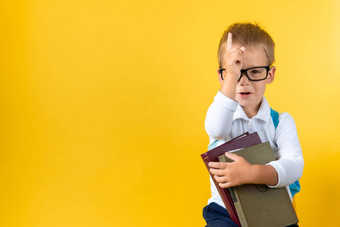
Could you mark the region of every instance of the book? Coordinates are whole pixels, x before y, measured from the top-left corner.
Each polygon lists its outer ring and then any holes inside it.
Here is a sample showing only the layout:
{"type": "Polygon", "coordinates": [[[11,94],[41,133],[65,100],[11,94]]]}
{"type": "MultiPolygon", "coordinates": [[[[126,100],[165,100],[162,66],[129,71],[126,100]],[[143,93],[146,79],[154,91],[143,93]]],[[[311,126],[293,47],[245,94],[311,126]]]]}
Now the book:
{"type": "MultiPolygon", "coordinates": [[[[256,132],[250,134],[247,132],[231,140],[230,140],[223,144],[200,155],[205,164],[207,169],[209,170],[208,162],[217,162],[219,161],[218,157],[225,154],[225,152],[228,152],[232,150],[244,148],[252,146],[258,144],[262,143],[261,139],[256,132]]],[[[230,193],[230,190],[221,188],[209,172],[225,206],[232,220],[239,226],[241,226],[234,204],[233,200],[230,193]]]]}
{"type": "MultiPolygon", "coordinates": [[[[285,187],[281,188],[270,188],[265,185],[248,184],[230,188],[233,194],[234,204],[240,223],[242,227],[275,227],[288,226],[299,222],[287,190],[285,187]]],[[[251,164],[266,164],[275,159],[274,154],[268,141],[264,143],[259,144],[243,149],[234,151],[234,153],[243,157],[251,164]]],[[[219,161],[226,162],[233,162],[224,155],[219,156],[219,161]]]]}

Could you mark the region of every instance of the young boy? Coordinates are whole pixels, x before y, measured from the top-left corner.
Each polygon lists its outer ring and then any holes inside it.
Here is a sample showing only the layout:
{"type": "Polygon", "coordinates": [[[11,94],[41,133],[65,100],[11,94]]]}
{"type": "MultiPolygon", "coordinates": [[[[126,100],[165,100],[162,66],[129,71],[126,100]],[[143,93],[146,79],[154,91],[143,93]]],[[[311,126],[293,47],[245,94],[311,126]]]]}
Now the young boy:
{"type": "MultiPolygon", "coordinates": [[[[230,163],[214,162],[209,163],[210,171],[220,187],[225,188],[246,184],[265,184],[272,188],[287,187],[297,181],[302,175],[304,163],[295,125],[293,118],[287,113],[279,113],[279,125],[275,128],[271,114],[271,110],[267,101],[264,96],[266,85],[272,83],[275,77],[276,67],[272,66],[274,59],[274,43],[269,34],[256,24],[246,23],[237,23],[230,26],[224,33],[221,39],[218,50],[218,58],[219,62],[218,79],[221,85],[220,89],[207,112],[205,123],[205,128],[210,138],[210,145],[218,140],[219,145],[246,132],[252,132],[257,131],[263,143],[269,141],[277,160],[264,165],[252,165],[240,156],[230,153],[224,154],[235,162],[230,163]]],[[[210,180],[212,196],[208,201],[208,205],[203,209],[203,214],[208,226],[237,226],[230,218],[221,198],[211,178],[210,180]]]]}

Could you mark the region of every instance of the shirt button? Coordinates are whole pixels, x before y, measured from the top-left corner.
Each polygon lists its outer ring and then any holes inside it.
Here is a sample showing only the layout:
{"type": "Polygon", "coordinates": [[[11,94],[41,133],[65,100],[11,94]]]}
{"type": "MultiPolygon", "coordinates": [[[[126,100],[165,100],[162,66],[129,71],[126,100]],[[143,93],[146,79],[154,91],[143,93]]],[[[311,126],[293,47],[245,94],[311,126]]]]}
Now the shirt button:
{"type": "Polygon", "coordinates": [[[249,121],[248,123],[248,127],[250,127],[250,129],[253,125],[252,122],[249,121]]]}

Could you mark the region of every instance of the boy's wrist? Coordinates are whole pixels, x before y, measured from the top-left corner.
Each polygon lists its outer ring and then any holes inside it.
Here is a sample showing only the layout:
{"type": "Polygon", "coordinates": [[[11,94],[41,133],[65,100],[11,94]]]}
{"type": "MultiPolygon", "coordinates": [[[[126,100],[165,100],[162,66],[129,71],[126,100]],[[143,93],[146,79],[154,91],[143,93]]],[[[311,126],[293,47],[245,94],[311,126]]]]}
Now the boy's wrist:
{"type": "Polygon", "coordinates": [[[228,73],[224,79],[224,80],[221,84],[220,90],[219,91],[226,96],[231,99],[235,101],[236,90],[237,82],[238,82],[235,75],[231,75],[228,73]]]}
{"type": "Polygon", "coordinates": [[[273,166],[267,165],[252,165],[251,168],[250,175],[250,179],[249,179],[251,184],[265,184],[270,186],[274,186],[278,184],[278,175],[276,171],[273,166]]]}

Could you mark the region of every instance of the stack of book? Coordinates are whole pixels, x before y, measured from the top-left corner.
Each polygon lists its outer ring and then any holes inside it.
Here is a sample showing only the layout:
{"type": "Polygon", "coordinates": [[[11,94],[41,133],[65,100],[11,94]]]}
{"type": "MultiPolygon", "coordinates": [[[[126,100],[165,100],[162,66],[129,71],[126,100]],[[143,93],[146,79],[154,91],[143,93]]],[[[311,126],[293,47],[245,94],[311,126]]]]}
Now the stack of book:
{"type": "MultiPolygon", "coordinates": [[[[298,223],[298,219],[286,188],[270,188],[265,185],[248,184],[229,188],[221,188],[211,175],[212,178],[219,193],[232,220],[239,226],[246,227],[263,227],[267,226],[274,227],[286,226],[298,223]]],[[[232,152],[245,158],[250,164],[266,164],[276,159],[268,141],[263,143],[256,132],[250,134],[246,133],[202,154],[201,156],[209,172],[208,162],[233,162],[224,155],[227,152],[232,152]]]]}

